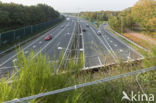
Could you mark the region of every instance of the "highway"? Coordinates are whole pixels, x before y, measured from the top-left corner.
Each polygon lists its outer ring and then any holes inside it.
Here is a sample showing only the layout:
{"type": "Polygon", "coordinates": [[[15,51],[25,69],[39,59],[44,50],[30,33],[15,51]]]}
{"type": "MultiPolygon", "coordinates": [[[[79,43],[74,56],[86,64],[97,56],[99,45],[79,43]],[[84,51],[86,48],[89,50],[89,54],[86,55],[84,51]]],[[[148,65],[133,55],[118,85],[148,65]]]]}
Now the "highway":
{"type": "MultiPolygon", "coordinates": [[[[69,21],[67,19],[63,21],[63,22],[39,37],[21,46],[21,49],[24,50],[25,55],[27,55],[32,51],[34,51],[35,56],[31,58],[33,58],[40,54],[41,53],[47,55],[50,59],[50,61],[58,60],[59,59],[61,54],[63,55],[62,60],[62,61],[66,61],[66,60],[71,58],[71,50],[75,48],[75,59],[78,59],[80,49],[82,50],[84,59],[85,59],[85,64],[83,69],[105,66],[117,63],[120,60],[125,62],[129,61],[140,60],[138,59],[143,59],[143,56],[125,42],[112,33],[108,30],[108,25],[104,24],[100,25],[99,30],[101,31],[101,35],[97,35],[98,28],[97,30],[92,24],[85,20],[79,18],[79,20],[75,17],[70,17],[69,21]],[[48,34],[52,35],[52,40],[46,41],[44,39],[48,34]],[[85,28],[86,32],[81,31],[85,28]],[[89,26],[88,28],[86,25],[87,23],[89,26]],[[74,42],[74,48],[72,46],[74,42]],[[79,38],[77,39],[74,38],[79,38]]],[[[16,57],[19,51],[16,54],[16,50],[14,50],[0,57],[0,76],[1,76],[6,73],[12,71],[13,63],[13,61],[16,61],[16,57]]]]}
{"type": "Polygon", "coordinates": [[[90,23],[82,22],[80,23],[82,28],[87,30],[87,31],[83,33],[84,46],[85,62],[86,60],[85,64],[85,68],[88,68],[94,66],[106,65],[114,63],[115,62],[114,58],[115,59],[107,48],[103,43],[98,36],[96,32],[98,31],[94,31],[94,28],[93,30],[91,23],[89,27],[85,27],[87,26],[85,25],[90,23]]]}
{"type": "Polygon", "coordinates": [[[116,58],[122,61],[130,61],[137,60],[145,58],[128,44],[114,34],[108,30],[108,26],[106,23],[105,25],[103,24],[99,26],[101,27],[99,28],[102,33],[102,38],[103,42],[107,45],[112,52],[116,58]]]}

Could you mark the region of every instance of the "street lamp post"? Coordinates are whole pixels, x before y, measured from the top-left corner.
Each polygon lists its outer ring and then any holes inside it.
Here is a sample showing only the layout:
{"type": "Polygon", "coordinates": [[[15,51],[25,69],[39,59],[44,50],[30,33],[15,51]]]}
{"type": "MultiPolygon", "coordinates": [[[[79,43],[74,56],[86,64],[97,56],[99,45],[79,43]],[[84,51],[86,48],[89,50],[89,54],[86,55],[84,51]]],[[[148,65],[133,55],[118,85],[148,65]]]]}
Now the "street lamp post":
{"type": "Polygon", "coordinates": [[[121,34],[123,34],[123,30],[124,28],[123,25],[124,27],[123,17],[126,15],[122,14],[121,17],[121,34]]]}
{"type": "Polygon", "coordinates": [[[121,16],[121,34],[123,34],[123,16],[121,16]]]}

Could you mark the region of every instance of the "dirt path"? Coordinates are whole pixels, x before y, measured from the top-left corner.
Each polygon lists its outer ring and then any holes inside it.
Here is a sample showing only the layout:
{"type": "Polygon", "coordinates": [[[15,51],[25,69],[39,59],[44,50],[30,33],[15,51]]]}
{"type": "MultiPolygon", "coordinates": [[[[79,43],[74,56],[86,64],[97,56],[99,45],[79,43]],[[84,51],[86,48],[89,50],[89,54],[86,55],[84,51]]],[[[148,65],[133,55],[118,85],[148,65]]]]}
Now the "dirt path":
{"type": "Polygon", "coordinates": [[[126,31],[128,32],[124,34],[125,36],[131,39],[136,42],[139,42],[136,40],[140,39],[144,41],[147,41],[149,44],[156,45],[156,38],[153,38],[149,36],[139,33],[134,32],[127,29],[126,31]]]}

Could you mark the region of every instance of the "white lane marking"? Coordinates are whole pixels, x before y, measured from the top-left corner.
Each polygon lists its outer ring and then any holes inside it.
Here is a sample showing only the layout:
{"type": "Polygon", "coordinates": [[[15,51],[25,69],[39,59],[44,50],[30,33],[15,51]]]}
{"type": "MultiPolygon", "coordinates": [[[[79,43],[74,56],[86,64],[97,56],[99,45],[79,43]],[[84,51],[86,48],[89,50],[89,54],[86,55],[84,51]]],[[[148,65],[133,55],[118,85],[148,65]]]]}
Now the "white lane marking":
{"type": "Polygon", "coordinates": [[[70,34],[68,31],[67,35],[71,35],[70,34]]]}
{"type": "MultiPolygon", "coordinates": [[[[38,38],[27,46],[28,47],[23,48],[23,50],[25,50],[30,47],[42,38],[46,35],[47,35],[47,33],[51,32],[53,30],[58,30],[56,28],[51,30],[50,30],[47,32],[42,36],[38,38]]],[[[1,64],[0,65],[1,66],[2,66],[13,59],[14,58],[15,58],[17,54],[21,53],[23,51],[20,51],[8,59],[6,60],[1,64]]]]}
{"type": "Polygon", "coordinates": [[[117,35],[125,39],[138,47],[144,50],[144,51],[148,51],[149,50],[141,46],[129,39],[118,33],[111,28],[109,28],[115,32],[115,33],[119,34],[117,35]]]}
{"type": "Polygon", "coordinates": [[[83,52],[83,57],[84,67],[82,68],[85,68],[85,52],[84,43],[84,39],[83,35],[84,37],[82,30],[81,24],[80,23],[81,33],[80,35],[82,35],[82,40],[83,52]]]}
{"type": "Polygon", "coordinates": [[[103,65],[99,57],[98,55],[98,58],[100,65],[103,65]]]}
{"type": "Polygon", "coordinates": [[[118,51],[123,52],[123,50],[121,49],[118,51]]]}
{"type": "Polygon", "coordinates": [[[13,62],[16,62],[17,60],[18,59],[14,59],[13,62]]]}
{"type": "Polygon", "coordinates": [[[109,35],[112,37],[127,47],[140,56],[141,56],[141,59],[144,59],[144,56],[142,55],[133,48],[128,45],[117,37],[113,37],[116,35],[114,34],[113,33],[106,30],[107,33],[112,35],[109,35]]]}
{"type": "Polygon", "coordinates": [[[130,60],[131,58],[130,49],[129,52],[127,59],[130,60]]]}
{"type": "Polygon", "coordinates": [[[129,55],[127,58],[128,60],[132,58],[130,57],[129,55]]]}
{"type": "Polygon", "coordinates": [[[72,33],[71,37],[69,41],[66,49],[60,63],[58,68],[57,69],[57,74],[62,64],[63,60],[64,59],[67,52],[69,48],[71,42],[74,35],[74,33],[76,28],[75,27],[76,27],[76,23],[74,22],[74,29],[72,33]]]}
{"type": "Polygon", "coordinates": [[[27,54],[30,52],[28,51],[23,52],[26,54],[27,54]]]}
{"type": "Polygon", "coordinates": [[[115,52],[110,45],[103,35],[102,36],[104,40],[103,42],[106,41],[106,43],[107,43],[109,47],[112,52],[112,53],[116,59],[118,58],[115,52]]]}
{"type": "Polygon", "coordinates": [[[36,45],[34,45],[33,48],[34,50],[36,47],[36,45]]]}
{"type": "Polygon", "coordinates": [[[114,41],[111,40],[110,42],[112,43],[114,41]]]}
{"type": "Polygon", "coordinates": [[[113,46],[117,47],[117,44],[116,44],[113,46]]]}
{"type": "Polygon", "coordinates": [[[96,35],[96,33],[92,27],[90,27],[91,29],[94,33],[93,33],[101,42],[111,55],[115,61],[116,63],[116,58],[115,57],[107,47],[104,43],[99,37],[99,36],[96,35]]]}
{"type": "MultiPolygon", "coordinates": [[[[54,38],[43,47],[40,51],[36,53],[37,54],[32,57],[34,58],[35,57],[46,48],[58,37],[60,36],[62,32],[66,29],[66,27],[62,29],[54,38]]],[[[68,23],[69,25],[69,22],[68,23]]]]}
{"type": "Polygon", "coordinates": [[[81,49],[78,50],[82,52],[85,50],[81,48],[81,49]]]}
{"type": "Polygon", "coordinates": [[[1,67],[0,70],[8,69],[12,68],[16,68],[18,66],[13,66],[11,67],[1,67]]]}
{"type": "Polygon", "coordinates": [[[62,50],[63,48],[62,47],[58,47],[58,50],[62,50]]]}

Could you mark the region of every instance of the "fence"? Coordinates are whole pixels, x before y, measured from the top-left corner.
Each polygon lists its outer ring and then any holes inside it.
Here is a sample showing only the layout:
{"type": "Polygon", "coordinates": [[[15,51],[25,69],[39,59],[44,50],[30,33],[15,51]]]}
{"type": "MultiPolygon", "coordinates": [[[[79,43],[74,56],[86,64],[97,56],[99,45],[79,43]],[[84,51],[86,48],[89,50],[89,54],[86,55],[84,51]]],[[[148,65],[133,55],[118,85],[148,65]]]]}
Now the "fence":
{"type": "Polygon", "coordinates": [[[42,93],[35,95],[22,98],[17,98],[13,100],[4,102],[2,103],[29,103],[29,101],[35,99],[40,98],[46,96],[52,95],[65,92],[68,91],[73,90],[84,87],[93,85],[101,83],[110,81],[126,77],[141,73],[145,73],[151,71],[156,70],[156,66],[153,66],[153,67],[142,69],[131,72],[126,73],[110,77],[102,78],[104,79],[97,80],[90,82],[76,85],[65,88],[60,89],[44,93],[42,93]]]}
{"type": "Polygon", "coordinates": [[[5,45],[8,44],[14,43],[16,41],[20,40],[33,34],[48,28],[51,26],[52,26],[61,21],[65,18],[63,17],[62,17],[49,21],[42,23],[29,26],[21,28],[7,32],[0,33],[0,47],[5,45]]]}

